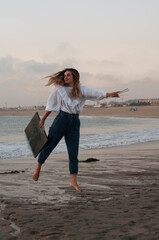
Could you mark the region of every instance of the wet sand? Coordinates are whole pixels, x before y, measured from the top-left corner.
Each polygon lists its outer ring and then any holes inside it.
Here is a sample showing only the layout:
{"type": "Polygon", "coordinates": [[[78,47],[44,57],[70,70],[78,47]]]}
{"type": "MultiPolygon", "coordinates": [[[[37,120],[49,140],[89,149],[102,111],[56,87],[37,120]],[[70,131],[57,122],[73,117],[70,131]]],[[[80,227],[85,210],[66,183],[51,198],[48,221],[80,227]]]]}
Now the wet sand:
{"type": "MultiPolygon", "coordinates": [[[[84,108],[81,114],[79,115],[84,116],[98,116],[117,117],[142,117],[159,118],[159,106],[139,106],[141,107],[137,107],[137,111],[133,112],[129,110],[134,107],[121,107],[103,108],[84,108]]],[[[0,111],[0,116],[33,116],[33,114],[37,111],[22,111],[18,110],[20,111],[0,111]]],[[[44,110],[38,110],[38,111],[41,117],[44,113],[44,110]]],[[[52,116],[54,116],[57,114],[55,113],[51,113],[52,116]]]]}
{"type": "Polygon", "coordinates": [[[35,183],[32,179],[32,175],[36,164],[36,160],[32,158],[14,159],[1,159],[0,180],[1,187],[0,196],[0,239],[41,240],[61,239],[64,240],[108,240],[131,240],[155,240],[159,239],[159,223],[158,219],[159,213],[159,167],[158,163],[159,157],[159,142],[152,143],[148,143],[123,147],[80,152],[79,159],[79,185],[83,189],[83,193],[79,193],[69,187],[69,179],[67,155],[61,154],[51,155],[42,169],[39,181],[35,183]],[[99,159],[100,161],[86,163],[84,160],[91,157],[99,159]]]}

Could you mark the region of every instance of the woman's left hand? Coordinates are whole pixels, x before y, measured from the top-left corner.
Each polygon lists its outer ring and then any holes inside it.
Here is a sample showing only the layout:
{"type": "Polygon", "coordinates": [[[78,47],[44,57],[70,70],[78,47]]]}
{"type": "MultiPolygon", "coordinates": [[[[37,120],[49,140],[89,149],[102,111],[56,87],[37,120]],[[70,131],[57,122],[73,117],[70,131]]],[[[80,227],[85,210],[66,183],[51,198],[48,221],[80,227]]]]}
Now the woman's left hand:
{"type": "Polygon", "coordinates": [[[107,93],[106,98],[109,98],[120,97],[119,95],[120,91],[116,91],[118,92],[107,93]]]}
{"type": "Polygon", "coordinates": [[[112,99],[114,97],[121,97],[119,95],[120,91],[116,91],[118,92],[112,92],[111,95],[112,99]]]}

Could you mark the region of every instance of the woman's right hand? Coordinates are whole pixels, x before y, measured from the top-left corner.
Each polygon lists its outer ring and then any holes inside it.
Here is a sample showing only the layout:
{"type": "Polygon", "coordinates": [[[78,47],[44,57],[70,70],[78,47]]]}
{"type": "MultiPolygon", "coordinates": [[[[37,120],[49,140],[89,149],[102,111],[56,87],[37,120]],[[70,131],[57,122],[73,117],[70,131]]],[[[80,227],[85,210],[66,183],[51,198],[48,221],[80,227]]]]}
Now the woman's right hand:
{"type": "Polygon", "coordinates": [[[41,119],[39,123],[39,127],[43,129],[44,131],[44,126],[45,120],[41,119]]]}
{"type": "Polygon", "coordinates": [[[44,131],[44,125],[46,118],[50,115],[51,111],[46,111],[39,123],[39,127],[43,129],[44,131]]]}

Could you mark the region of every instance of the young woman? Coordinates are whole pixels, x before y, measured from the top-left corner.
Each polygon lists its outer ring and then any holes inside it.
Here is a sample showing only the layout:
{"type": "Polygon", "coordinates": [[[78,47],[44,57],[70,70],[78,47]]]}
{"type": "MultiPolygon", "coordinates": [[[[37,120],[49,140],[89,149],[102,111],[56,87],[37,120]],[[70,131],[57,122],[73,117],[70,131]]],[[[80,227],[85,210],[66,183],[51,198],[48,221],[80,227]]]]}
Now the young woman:
{"type": "Polygon", "coordinates": [[[40,127],[44,128],[44,124],[46,119],[52,111],[59,113],[55,118],[49,130],[48,141],[40,153],[38,157],[38,162],[33,175],[33,179],[36,181],[38,180],[42,164],[43,164],[48,157],[52,151],[63,137],[65,138],[69,159],[69,168],[71,179],[70,186],[75,188],[76,191],[82,192],[77,183],[78,165],[79,135],[80,137],[80,125],[79,114],[82,110],[84,104],[86,100],[91,100],[98,101],[110,97],[119,97],[120,91],[110,93],[106,93],[105,91],[97,89],[90,89],[86,87],[81,85],[79,80],[80,76],[78,70],[71,68],[67,68],[50,76],[48,76],[49,80],[46,85],[48,86],[53,84],[55,87],[48,99],[46,107],[46,111],[42,118],[40,122],[40,127]]]}

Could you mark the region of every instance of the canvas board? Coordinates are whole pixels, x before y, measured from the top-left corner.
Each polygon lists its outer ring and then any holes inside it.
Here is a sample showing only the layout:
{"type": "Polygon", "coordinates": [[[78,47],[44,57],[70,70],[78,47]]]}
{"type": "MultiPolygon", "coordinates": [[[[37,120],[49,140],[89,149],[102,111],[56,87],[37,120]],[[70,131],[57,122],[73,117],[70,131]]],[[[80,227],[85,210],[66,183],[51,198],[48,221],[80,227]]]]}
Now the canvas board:
{"type": "Polygon", "coordinates": [[[35,158],[36,158],[39,153],[42,149],[48,140],[46,132],[41,128],[39,127],[40,117],[38,113],[39,112],[36,112],[28,124],[24,131],[25,131],[26,136],[28,140],[30,147],[35,158]]]}

